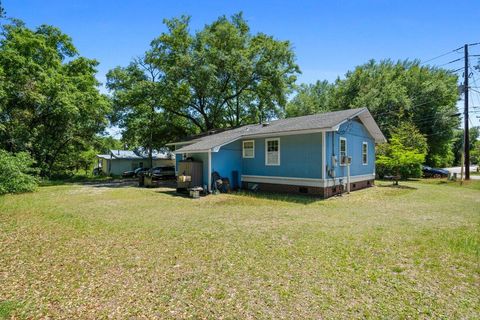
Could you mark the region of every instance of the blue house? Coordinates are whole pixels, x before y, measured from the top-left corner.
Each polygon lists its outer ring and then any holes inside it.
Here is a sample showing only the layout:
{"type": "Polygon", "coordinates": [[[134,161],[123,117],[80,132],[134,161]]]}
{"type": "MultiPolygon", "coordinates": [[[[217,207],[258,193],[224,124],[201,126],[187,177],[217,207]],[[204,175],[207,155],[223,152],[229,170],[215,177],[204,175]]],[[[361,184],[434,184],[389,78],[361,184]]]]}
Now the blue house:
{"type": "Polygon", "coordinates": [[[367,108],[361,108],[276,120],[268,123],[248,125],[181,142],[171,143],[175,147],[176,163],[185,159],[202,162],[203,172],[203,183],[210,190],[212,183],[212,173],[216,172],[229,179],[231,185],[237,185],[243,188],[272,192],[303,193],[326,197],[336,194],[347,188],[354,190],[373,185],[375,177],[375,144],[387,141],[367,108]]]}

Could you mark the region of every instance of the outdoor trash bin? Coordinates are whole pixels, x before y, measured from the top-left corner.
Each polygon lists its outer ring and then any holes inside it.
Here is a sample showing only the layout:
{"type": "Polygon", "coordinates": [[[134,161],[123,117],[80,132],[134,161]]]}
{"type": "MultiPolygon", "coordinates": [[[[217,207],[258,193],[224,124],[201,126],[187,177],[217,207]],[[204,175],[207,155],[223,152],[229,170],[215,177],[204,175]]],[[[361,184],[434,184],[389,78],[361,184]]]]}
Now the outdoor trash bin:
{"type": "Polygon", "coordinates": [[[144,177],[145,176],[141,175],[139,177],[139,187],[143,187],[144,185],[144,177]]]}
{"type": "Polygon", "coordinates": [[[190,193],[190,197],[194,198],[195,199],[199,198],[200,196],[200,192],[204,191],[202,187],[194,187],[189,189],[190,193]]]}

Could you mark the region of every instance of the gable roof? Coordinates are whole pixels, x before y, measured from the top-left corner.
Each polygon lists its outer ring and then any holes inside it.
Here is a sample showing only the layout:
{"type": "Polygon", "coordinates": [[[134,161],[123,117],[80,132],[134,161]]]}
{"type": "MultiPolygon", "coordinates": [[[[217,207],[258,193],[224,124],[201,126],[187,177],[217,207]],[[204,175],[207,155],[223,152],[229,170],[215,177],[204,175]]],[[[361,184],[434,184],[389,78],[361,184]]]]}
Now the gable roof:
{"type": "MultiPolygon", "coordinates": [[[[148,151],[144,149],[130,150],[121,150],[111,149],[110,154],[106,154],[102,155],[102,154],[97,155],[97,157],[105,159],[114,159],[135,160],[145,160],[149,158],[148,151]]],[[[167,150],[152,150],[152,157],[154,160],[165,159],[174,159],[174,154],[167,150]]]]}
{"type": "Polygon", "coordinates": [[[130,150],[119,150],[111,149],[110,151],[112,158],[117,159],[143,159],[141,156],[137,155],[134,151],[130,150]]]}
{"type": "Polygon", "coordinates": [[[107,159],[107,160],[111,159],[111,155],[109,154],[98,154],[97,156],[98,158],[107,159]]]}
{"type": "MultiPolygon", "coordinates": [[[[256,124],[248,125],[195,139],[185,146],[175,151],[177,153],[200,152],[206,152],[209,150],[216,152],[220,147],[224,145],[242,138],[251,138],[263,136],[271,136],[277,134],[285,135],[307,133],[323,131],[336,131],[341,124],[356,117],[360,119],[377,143],[385,142],[386,140],[367,108],[358,108],[339,111],[289,118],[276,120],[266,124],[256,124]]],[[[179,144],[187,144],[187,142],[183,142],[179,144]]]]}

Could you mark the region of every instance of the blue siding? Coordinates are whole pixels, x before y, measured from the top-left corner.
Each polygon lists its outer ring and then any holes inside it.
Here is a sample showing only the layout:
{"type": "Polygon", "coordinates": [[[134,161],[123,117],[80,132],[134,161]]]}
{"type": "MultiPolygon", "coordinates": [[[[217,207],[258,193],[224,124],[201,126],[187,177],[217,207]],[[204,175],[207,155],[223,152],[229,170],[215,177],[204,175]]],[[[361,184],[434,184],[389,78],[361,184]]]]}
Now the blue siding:
{"type": "MultiPolygon", "coordinates": [[[[255,141],[254,158],[242,158],[242,139],[221,147],[218,152],[212,152],[212,172],[216,171],[223,177],[228,177],[233,187],[234,183],[232,172],[238,171],[239,180],[242,174],[247,175],[270,176],[300,178],[309,178],[322,179],[322,133],[307,134],[286,136],[272,136],[267,138],[245,139],[255,141]],[[280,166],[266,166],[265,161],[265,141],[269,138],[280,138],[280,166]]],[[[339,138],[344,136],[347,140],[347,155],[352,156],[351,176],[371,174],[375,173],[375,142],[364,126],[358,121],[352,120],[341,125],[339,131],[326,133],[326,151],[327,169],[331,167],[331,159],[332,153],[339,157],[339,138]],[[366,166],[362,162],[362,142],[368,142],[368,162],[366,166]]],[[[203,184],[208,185],[208,153],[196,153],[187,155],[197,161],[203,161],[203,184]]],[[[338,165],[335,169],[336,178],[347,176],[347,167],[338,165]]],[[[177,154],[177,164],[182,155],[177,154]]],[[[240,181],[235,182],[240,186],[240,181]]]]}
{"type": "Polygon", "coordinates": [[[235,184],[233,178],[232,171],[238,171],[238,178],[236,182],[236,186],[240,186],[240,179],[242,172],[242,141],[236,141],[221,147],[218,152],[212,152],[212,172],[218,172],[221,177],[227,177],[230,181],[232,188],[235,184]]]}
{"type": "Polygon", "coordinates": [[[322,174],[322,138],[321,133],[315,133],[311,134],[307,134],[277,137],[273,136],[268,138],[280,138],[280,166],[267,166],[265,163],[265,138],[252,139],[255,141],[255,158],[242,158],[243,166],[242,174],[247,175],[272,176],[287,177],[314,178],[321,178],[322,174]]]}
{"type": "MultiPolygon", "coordinates": [[[[326,136],[327,156],[327,168],[331,168],[331,157],[333,153],[337,156],[338,161],[339,159],[339,145],[340,137],[345,137],[347,140],[347,155],[352,157],[352,161],[350,171],[351,176],[360,175],[373,174],[375,171],[375,142],[374,140],[364,126],[364,125],[357,121],[352,120],[341,125],[338,132],[328,132],[326,136]],[[363,166],[362,162],[362,142],[368,142],[368,164],[363,166]],[[332,154],[332,134],[333,136],[333,152],[332,154]]],[[[338,165],[335,170],[336,177],[342,177],[347,175],[347,167],[338,165]]]]}
{"type": "Polygon", "coordinates": [[[181,154],[175,154],[175,168],[177,176],[178,174],[178,167],[179,161],[183,160],[183,155],[181,154]]]}

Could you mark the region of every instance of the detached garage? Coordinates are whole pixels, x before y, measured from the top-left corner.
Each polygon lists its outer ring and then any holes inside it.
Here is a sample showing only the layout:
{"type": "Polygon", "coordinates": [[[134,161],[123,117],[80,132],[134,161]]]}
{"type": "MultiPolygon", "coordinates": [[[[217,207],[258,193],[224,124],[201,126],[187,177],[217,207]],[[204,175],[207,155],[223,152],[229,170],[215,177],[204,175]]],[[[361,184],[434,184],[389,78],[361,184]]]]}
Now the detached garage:
{"type": "MultiPolygon", "coordinates": [[[[149,160],[147,152],[139,150],[110,150],[110,154],[100,154],[96,156],[98,161],[97,166],[106,175],[121,175],[123,172],[133,170],[140,167],[149,167],[149,160]]],[[[164,166],[175,166],[175,155],[169,151],[163,150],[153,152],[153,167],[164,166]]]]}

